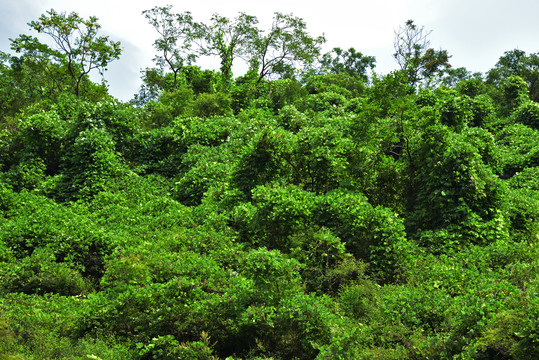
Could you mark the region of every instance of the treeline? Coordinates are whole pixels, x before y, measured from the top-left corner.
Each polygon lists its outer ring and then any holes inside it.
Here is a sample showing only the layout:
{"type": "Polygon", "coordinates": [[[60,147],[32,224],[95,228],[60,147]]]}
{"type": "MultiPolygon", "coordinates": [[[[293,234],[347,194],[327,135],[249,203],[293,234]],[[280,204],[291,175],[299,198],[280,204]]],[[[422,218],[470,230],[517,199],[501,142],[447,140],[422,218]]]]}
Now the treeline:
{"type": "Polygon", "coordinates": [[[120,44],[98,35],[98,20],[50,11],[30,26],[53,37],[59,48],[50,47],[25,34],[11,42],[16,55],[2,54],[0,103],[0,356],[7,359],[532,359],[538,358],[539,285],[538,280],[539,152],[538,55],[508,50],[486,75],[451,68],[447,51],[431,49],[425,29],[409,21],[395,33],[395,58],[401,69],[384,76],[370,75],[376,60],[351,49],[319,54],[322,39],[309,36],[301,19],[277,13],[271,31],[256,30],[256,18],[244,14],[228,19],[215,15],[210,26],[195,22],[189,13],[173,14],[171,6],[143,12],[158,33],[156,67],[143,72],[144,84],[132,102],[122,103],[108,95],[106,85],[90,82],[88,75],[121,55],[120,44]],[[259,49],[286,49],[287,40],[311,43],[312,57],[282,63],[260,56],[259,49]],[[193,64],[194,58],[216,51],[223,61],[221,71],[203,70],[193,64]],[[253,64],[247,74],[234,78],[227,67],[237,55],[253,64]]]}

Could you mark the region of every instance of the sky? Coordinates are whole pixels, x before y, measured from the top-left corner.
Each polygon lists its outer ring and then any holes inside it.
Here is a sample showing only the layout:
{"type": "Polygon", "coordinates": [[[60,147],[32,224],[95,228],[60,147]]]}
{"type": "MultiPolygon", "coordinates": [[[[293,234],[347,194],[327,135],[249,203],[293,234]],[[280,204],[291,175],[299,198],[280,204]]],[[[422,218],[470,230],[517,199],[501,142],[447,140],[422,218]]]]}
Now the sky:
{"type": "MultiPolygon", "coordinates": [[[[123,52],[120,59],[111,63],[105,76],[111,94],[120,100],[129,101],[141,86],[141,70],[153,66],[152,60],[156,53],[152,45],[158,35],[141,13],[156,6],[172,5],[175,13],[190,11],[196,21],[207,22],[214,13],[231,18],[242,12],[257,16],[261,30],[270,26],[274,12],[290,13],[305,20],[309,33],[313,36],[324,35],[326,39],[322,52],[328,52],[335,47],[347,49],[351,47],[362,53],[376,58],[376,73],[382,75],[389,73],[398,66],[392,55],[395,31],[409,19],[431,32],[429,36],[431,48],[447,50],[451,56],[450,63],[455,67],[465,67],[468,71],[485,73],[494,66],[504,52],[518,48],[528,53],[539,53],[539,1],[533,0],[335,0],[328,1],[286,0],[255,1],[251,0],[153,0],[0,0],[0,51],[11,53],[9,40],[21,34],[38,35],[26,25],[50,9],[60,12],[78,12],[82,17],[96,16],[101,27],[102,34],[110,36],[112,40],[122,42],[123,52]]],[[[197,64],[204,68],[218,68],[218,59],[202,59],[197,64]]],[[[238,58],[235,64],[235,75],[241,75],[242,67],[238,58]]]]}

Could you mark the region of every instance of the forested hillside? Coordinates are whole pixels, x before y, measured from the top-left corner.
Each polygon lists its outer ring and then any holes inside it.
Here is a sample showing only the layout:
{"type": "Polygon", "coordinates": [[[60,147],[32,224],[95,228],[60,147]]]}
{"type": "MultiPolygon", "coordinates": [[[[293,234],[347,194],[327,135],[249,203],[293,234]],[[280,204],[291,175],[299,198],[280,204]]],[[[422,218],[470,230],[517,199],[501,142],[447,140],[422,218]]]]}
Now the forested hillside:
{"type": "Polygon", "coordinates": [[[33,33],[11,40],[13,52],[0,54],[0,359],[529,359],[539,359],[539,227],[539,55],[509,49],[485,75],[451,67],[449,53],[430,47],[427,30],[410,20],[395,32],[395,59],[399,69],[386,75],[375,74],[375,59],[352,48],[320,53],[324,38],[311,35],[302,19],[276,12],[271,29],[259,29],[257,19],[244,13],[233,19],[215,14],[209,24],[197,23],[190,13],[175,14],[171,7],[149,9],[143,14],[156,30],[156,66],[142,71],[143,86],[130,102],[120,102],[109,95],[106,84],[90,81],[92,73],[106,74],[107,65],[122,55],[121,44],[101,35],[98,19],[51,11],[29,24],[33,33]],[[219,72],[198,67],[196,58],[215,55],[222,63],[219,72]],[[234,77],[232,63],[247,60],[248,73],[234,77]]]}

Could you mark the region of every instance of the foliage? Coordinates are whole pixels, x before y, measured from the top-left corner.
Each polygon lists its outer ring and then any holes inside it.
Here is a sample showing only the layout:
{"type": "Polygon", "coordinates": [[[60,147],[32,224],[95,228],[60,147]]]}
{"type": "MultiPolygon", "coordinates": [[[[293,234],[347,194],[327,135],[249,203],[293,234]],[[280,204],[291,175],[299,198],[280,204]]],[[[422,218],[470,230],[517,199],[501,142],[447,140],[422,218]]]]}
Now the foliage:
{"type": "Polygon", "coordinates": [[[78,97],[66,67],[56,58],[0,55],[0,359],[26,359],[527,359],[537,358],[539,242],[539,150],[538,110],[531,91],[534,58],[519,52],[508,53],[485,79],[464,69],[447,69],[447,53],[428,48],[428,33],[410,21],[398,32],[403,69],[381,76],[373,72],[370,83],[365,77],[371,59],[352,49],[317,58],[321,38],[311,38],[302,19],[278,13],[270,33],[258,30],[256,18],[241,14],[233,20],[215,14],[208,25],[196,23],[187,12],[176,16],[169,5],[144,12],[159,32],[157,68],[143,71],[143,85],[134,102],[121,103],[84,77],[78,97]],[[223,62],[221,71],[204,70],[188,61],[202,54],[217,54],[223,62]],[[233,78],[230,67],[236,58],[252,59],[252,67],[243,77],[233,78]],[[317,60],[323,67],[308,70],[317,60]]]}
{"type": "Polygon", "coordinates": [[[155,7],[150,10],[146,10],[142,13],[148,21],[161,36],[153,42],[156,50],[163,54],[158,56],[154,60],[161,69],[167,67],[172,71],[173,77],[172,91],[175,91],[178,83],[178,73],[182,70],[183,66],[188,64],[195,60],[196,55],[188,51],[197,36],[197,30],[199,26],[194,22],[190,13],[185,11],[183,14],[173,14],[169,11],[173,7],[169,5],[164,7],[155,7]],[[179,40],[183,43],[178,44],[179,40]]]}
{"type": "Polygon", "coordinates": [[[342,74],[344,73],[355,77],[359,77],[366,81],[367,79],[367,74],[368,68],[372,70],[375,66],[375,58],[371,56],[366,56],[359,52],[353,48],[347,50],[343,50],[340,48],[334,48],[331,52],[324,55],[320,61],[322,70],[337,74],[342,74]]]}
{"type": "Polygon", "coordinates": [[[528,99],[528,92],[525,81],[520,77],[516,75],[512,75],[507,78],[503,84],[503,91],[504,101],[507,107],[512,110],[512,109],[516,108],[523,103],[528,99]]]}
{"type": "Polygon", "coordinates": [[[91,197],[103,189],[108,178],[120,175],[124,170],[115,150],[115,144],[111,135],[103,128],[91,128],[81,132],[77,137],[74,142],[66,151],[66,155],[63,160],[63,177],[61,177],[57,191],[60,199],[69,200],[91,197]]]}
{"type": "Polygon", "coordinates": [[[205,93],[199,95],[196,99],[191,105],[190,113],[194,116],[201,117],[201,118],[213,116],[223,116],[232,114],[231,103],[231,99],[227,94],[221,93],[209,94],[205,93]]]}
{"type": "Polygon", "coordinates": [[[395,31],[394,46],[395,51],[394,56],[401,69],[404,71],[408,79],[408,83],[415,86],[422,82],[422,81],[442,72],[444,68],[450,68],[451,66],[448,61],[450,56],[448,55],[446,50],[436,50],[429,48],[430,44],[428,37],[431,32],[425,31],[424,27],[419,27],[411,20],[407,20],[404,27],[400,27],[399,30],[395,31]]]}
{"type": "Polygon", "coordinates": [[[457,91],[462,94],[474,98],[479,95],[486,93],[486,85],[481,79],[475,78],[469,78],[471,79],[466,79],[459,82],[456,86],[457,91]]]}
{"type": "Polygon", "coordinates": [[[539,134],[536,130],[521,124],[513,124],[506,127],[496,134],[496,141],[500,152],[502,171],[503,169],[502,178],[509,178],[519,172],[529,167],[533,167],[537,166],[539,158],[539,134]]]}
{"type": "Polygon", "coordinates": [[[203,24],[200,31],[201,37],[207,44],[201,48],[201,54],[206,55],[217,55],[220,59],[222,80],[221,85],[221,90],[228,92],[232,78],[232,70],[233,60],[238,57],[246,56],[249,52],[253,42],[258,35],[259,31],[256,27],[258,20],[256,17],[241,12],[236,18],[230,19],[216,13],[212,16],[210,25],[203,24]]]}
{"type": "Polygon", "coordinates": [[[539,103],[531,102],[525,102],[516,109],[514,113],[515,121],[530,127],[534,129],[539,130],[539,103]]]}
{"type": "Polygon", "coordinates": [[[119,42],[112,41],[106,36],[97,36],[100,28],[96,17],[91,17],[87,20],[82,18],[76,13],[61,13],[51,10],[35,21],[31,21],[28,25],[39,33],[43,32],[51,37],[56,47],[52,48],[35,38],[25,35],[21,35],[16,39],[12,41],[12,49],[18,53],[23,52],[25,56],[36,58],[41,63],[51,63],[59,66],[71,81],[71,89],[78,97],[84,93],[83,85],[89,73],[96,68],[102,75],[110,62],[119,58],[122,51],[119,42]]]}
{"type": "Polygon", "coordinates": [[[346,73],[341,73],[339,74],[315,75],[308,78],[305,85],[305,89],[311,94],[315,94],[323,92],[336,92],[348,98],[361,96],[365,91],[365,87],[362,81],[359,81],[358,78],[346,73]]]}
{"type": "Polygon", "coordinates": [[[504,52],[504,55],[500,57],[494,68],[488,71],[487,76],[487,82],[494,85],[499,86],[508,78],[512,75],[519,76],[525,81],[529,95],[531,100],[535,101],[539,101],[539,54],[529,54],[519,49],[516,49],[504,52]]]}
{"type": "Polygon", "coordinates": [[[253,47],[249,61],[252,69],[258,72],[257,85],[264,79],[269,79],[273,77],[290,78],[294,76],[295,72],[300,72],[312,64],[316,59],[320,53],[320,46],[325,42],[325,38],[321,36],[315,38],[310,36],[306,30],[306,24],[301,18],[289,15],[276,12],[270,29],[264,34],[259,33],[253,42],[253,47]]]}
{"type": "MultiPolygon", "coordinates": [[[[477,149],[473,145],[460,135],[450,132],[446,126],[434,126],[426,129],[423,135],[423,143],[418,150],[418,156],[423,159],[421,168],[415,168],[413,191],[409,194],[411,210],[407,220],[407,227],[410,234],[420,234],[426,231],[435,231],[434,233],[426,232],[422,241],[427,241],[432,248],[436,246],[434,242],[439,241],[452,243],[461,241],[484,242],[490,242],[497,236],[496,231],[501,225],[495,223],[501,220],[497,211],[501,197],[501,188],[491,171],[482,160],[477,149]],[[459,235],[451,235],[455,226],[459,235]],[[484,224],[489,224],[489,220],[495,222],[484,229],[484,224]],[[437,232],[442,229],[442,233],[437,232]]],[[[441,246],[449,245],[442,242],[441,246]]]]}
{"type": "Polygon", "coordinates": [[[175,117],[182,115],[188,112],[188,110],[193,100],[193,91],[185,86],[183,86],[172,92],[162,92],[157,101],[151,101],[146,104],[146,108],[148,109],[148,127],[159,127],[169,125],[175,117]]]}

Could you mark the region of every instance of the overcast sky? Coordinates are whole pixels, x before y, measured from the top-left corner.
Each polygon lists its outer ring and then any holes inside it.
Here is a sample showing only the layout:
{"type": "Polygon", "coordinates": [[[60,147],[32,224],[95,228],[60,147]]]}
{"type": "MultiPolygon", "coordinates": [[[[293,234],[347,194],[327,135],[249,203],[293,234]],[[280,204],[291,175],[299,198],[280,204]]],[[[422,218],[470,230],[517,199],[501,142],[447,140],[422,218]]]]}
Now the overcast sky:
{"type": "MultiPolygon", "coordinates": [[[[376,73],[385,74],[396,68],[396,61],[392,58],[394,32],[409,19],[433,32],[430,36],[431,46],[437,49],[446,49],[451,56],[450,63],[455,67],[464,67],[473,72],[485,72],[492,68],[505,51],[518,48],[529,53],[539,52],[539,0],[533,0],[342,0],[320,1],[271,0],[265,1],[241,0],[167,0],[163,1],[133,0],[0,0],[0,51],[11,52],[9,38],[14,38],[21,34],[37,35],[26,25],[48,10],[75,12],[86,18],[92,15],[97,16],[102,27],[102,32],[116,41],[121,41],[124,51],[120,59],[110,64],[109,69],[105,76],[108,81],[112,95],[122,100],[130,100],[140,87],[140,70],[152,66],[152,59],[155,55],[152,44],[157,34],[140,13],[155,6],[173,5],[174,12],[191,11],[196,21],[207,21],[214,12],[232,18],[241,11],[258,17],[262,30],[269,27],[274,12],[291,13],[304,19],[311,35],[316,36],[324,34],[328,42],[324,46],[324,53],[335,47],[348,48],[352,47],[366,55],[376,56],[376,73]]],[[[199,62],[202,68],[218,67],[218,62],[199,62]]]]}

